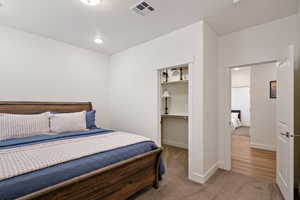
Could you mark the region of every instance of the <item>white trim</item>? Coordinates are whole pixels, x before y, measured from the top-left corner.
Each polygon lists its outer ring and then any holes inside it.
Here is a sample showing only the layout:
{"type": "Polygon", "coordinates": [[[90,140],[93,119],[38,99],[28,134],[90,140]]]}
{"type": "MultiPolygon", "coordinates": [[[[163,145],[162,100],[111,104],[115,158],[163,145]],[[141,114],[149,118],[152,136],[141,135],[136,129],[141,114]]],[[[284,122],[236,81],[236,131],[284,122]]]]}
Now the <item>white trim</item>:
{"type": "Polygon", "coordinates": [[[178,67],[184,65],[189,65],[194,63],[195,58],[193,57],[194,58],[190,58],[183,61],[174,63],[163,64],[157,65],[160,67],[156,67],[156,69],[154,70],[159,71],[163,69],[170,68],[178,67]]]}
{"type": "Polygon", "coordinates": [[[251,141],[250,146],[252,148],[260,149],[264,150],[275,151],[276,153],[276,146],[267,145],[263,144],[253,143],[251,141]]]}
{"type": "Polygon", "coordinates": [[[188,144],[182,143],[183,142],[178,142],[170,140],[163,140],[163,143],[167,145],[173,146],[181,148],[188,149],[188,144]]]}
{"type": "MultiPolygon", "coordinates": [[[[192,88],[193,82],[192,76],[194,68],[194,62],[192,62],[191,64],[190,62],[188,69],[189,69],[188,76],[189,81],[188,84],[188,114],[189,118],[188,123],[188,160],[188,167],[189,165],[188,171],[188,175],[190,179],[190,174],[192,174],[192,170],[191,168],[192,164],[194,161],[192,156],[192,152],[194,151],[192,143],[190,140],[193,134],[193,128],[192,130],[193,124],[192,126],[193,112],[192,106],[193,100],[192,102],[193,96],[193,92],[192,88]]],[[[201,145],[200,143],[199,145],[201,145]]]]}
{"type": "Polygon", "coordinates": [[[190,174],[189,178],[193,181],[199,183],[204,184],[208,181],[211,176],[215,174],[215,172],[218,170],[219,166],[218,168],[218,163],[214,163],[216,164],[213,164],[211,168],[209,168],[204,174],[194,173],[196,172],[190,173],[190,174]]]}
{"type": "Polygon", "coordinates": [[[224,121],[224,126],[223,128],[225,129],[223,135],[225,132],[224,139],[224,168],[221,168],[228,171],[232,170],[231,169],[231,150],[232,152],[231,145],[232,141],[231,139],[233,130],[230,123],[231,123],[231,108],[232,110],[231,101],[232,80],[231,73],[231,68],[226,68],[225,71],[225,79],[227,87],[225,89],[225,95],[228,94],[228,99],[226,100],[225,98],[225,116],[223,117],[224,121]]]}
{"type": "Polygon", "coordinates": [[[156,138],[158,146],[160,147],[162,146],[161,133],[161,119],[162,121],[161,116],[161,85],[160,74],[160,70],[157,70],[157,82],[156,80],[157,84],[157,89],[158,93],[157,100],[157,121],[158,125],[157,128],[158,126],[157,135],[157,140],[156,138]]]}
{"type": "Polygon", "coordinates": [[[225,163],[220,161],[218,161],[218,167],[219,169],[223,169],[226,170],[225,167],[225,163]]]}
{"type": "Polygon", "coordinates": [[[231,66],[226,67],[231,69],[235,68],[250,67],[252,67],[256,65],[260,65],[264,64],[275,63],[279,61],[277,60],[268,60],[268,61],[254,62],[256,63],[248,64],[237,65],[231,66]]]}

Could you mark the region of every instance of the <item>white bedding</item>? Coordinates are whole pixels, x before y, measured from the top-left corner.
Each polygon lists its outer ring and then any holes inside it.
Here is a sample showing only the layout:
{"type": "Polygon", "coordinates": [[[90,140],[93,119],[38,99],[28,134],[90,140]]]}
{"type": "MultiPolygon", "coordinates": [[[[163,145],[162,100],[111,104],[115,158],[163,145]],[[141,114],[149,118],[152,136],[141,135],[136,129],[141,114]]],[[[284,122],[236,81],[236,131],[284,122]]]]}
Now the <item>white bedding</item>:
{"type": "Polygon", "coordinates": [[[114,132],[109,134],[99,135],[82,138],[69,139],[69,140],[56,141],[28,146],[26,146],[10,149],[0,150],[0,181],[6,179],[41,169],[65,162],[73,160],[94,154],[138,143],[151,140],[145,137],[133,134],[122,132],[114,132]]]}
{"type": "Polygon", "coordinates": [[[239,118],[238,117],[238,113],[231,113],[231,125],[233,129],[237,129],[238,127],[242,126],[242,124],[239,118]]]}

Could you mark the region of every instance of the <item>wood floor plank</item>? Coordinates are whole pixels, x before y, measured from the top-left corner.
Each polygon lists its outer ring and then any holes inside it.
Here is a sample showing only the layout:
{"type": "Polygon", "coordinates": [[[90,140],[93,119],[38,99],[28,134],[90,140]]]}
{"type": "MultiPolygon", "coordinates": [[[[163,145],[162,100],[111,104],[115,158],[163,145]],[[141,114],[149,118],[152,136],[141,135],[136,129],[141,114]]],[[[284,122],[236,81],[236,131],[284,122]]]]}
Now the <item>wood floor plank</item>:
{"type": "Polygon", "coordinates": [[[232,171],[246,175],[267,180],[276,181],[276,152],[271,151],[252,148],[250,146],[250,137],[242,136],[232,135],[232,171]]]}

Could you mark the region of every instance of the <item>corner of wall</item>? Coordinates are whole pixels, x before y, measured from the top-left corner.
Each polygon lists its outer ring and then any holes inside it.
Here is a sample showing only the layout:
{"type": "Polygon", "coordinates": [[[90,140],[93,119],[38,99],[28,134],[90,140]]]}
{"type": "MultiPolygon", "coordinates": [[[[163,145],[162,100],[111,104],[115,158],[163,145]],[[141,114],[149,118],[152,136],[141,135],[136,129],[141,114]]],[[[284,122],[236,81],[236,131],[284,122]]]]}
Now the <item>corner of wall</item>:
{"type": "Polygon", "coordinates": [[[214,164],[203,174],[194,173],[190,173],[189,178],[191,180],[198,183],[205,184],[209,179],[209,178],[213,176],[218,169],[220,164],[216,163],[214,164]]]}
{"type": "Polygon", "coordinates": [[[203,173],[200,175],[194,174],[199,180],[203,182],[207,181],[210,176],[218,169],[218,127],[216,126],[218,121],[218,36],[211,28],[207,23],[203,22],[203,86],[204,91],[203,100],[203,116],[204,125],[203,130],[203,152],[204,150],[203,159],[203,173]]]}

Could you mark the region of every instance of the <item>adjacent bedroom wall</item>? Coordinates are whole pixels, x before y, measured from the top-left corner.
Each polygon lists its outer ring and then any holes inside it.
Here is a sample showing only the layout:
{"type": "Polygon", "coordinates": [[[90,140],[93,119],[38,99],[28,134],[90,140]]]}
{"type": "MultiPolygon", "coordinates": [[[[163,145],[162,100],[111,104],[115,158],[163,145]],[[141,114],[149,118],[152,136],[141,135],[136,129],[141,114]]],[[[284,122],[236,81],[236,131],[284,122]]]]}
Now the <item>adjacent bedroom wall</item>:
{"type": "MultiPolygon", "coordinates": [[[[230,115],[228,113],[230,110],[230,98],[229,93],[230,86],[229,71],[228,67],[239,65],[246,65],[258,62],[267,61],[277,59],[280,57],[282,51],[286,50],[287,52],[288,45],[293,44],[298,45],[298,38],[300,34],[298,26],[299,24],[299,15],[294,15],[289,17],[281,19],[275,21],[250,28],[224,36],[219,38],[219,157],[220,167],[226,169],[231,168],[226,155],[231,155],[228,147],[230,144],[230,137],[226,137],[230,130],[228,123],[230,115]]],[[[299,61],[299,55],[297,59],[299,61]]]]}
{"type": "Polygon", "coordinates": [[[0,85],[1,91],[0,96],[0,100],[5,101],[92,101],[94,107],[97,111],[97,124],[102,127],[108,127],[108,122],[107,81],[109,57],[95,52],[76,47],[57,41],[3,26],[0,26],[0,85]]]}
{"type": "Polygon", "coordinates": [[[276,99],[270,98],[270,81],[273,81],[277,79],[276,67],[276,63],[268,63],[270,64],[257,65],[252,67],[251,70],[251,115],[250,142],[252,147],[269,150],[276,151],[276,99]]]}

